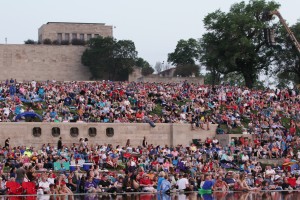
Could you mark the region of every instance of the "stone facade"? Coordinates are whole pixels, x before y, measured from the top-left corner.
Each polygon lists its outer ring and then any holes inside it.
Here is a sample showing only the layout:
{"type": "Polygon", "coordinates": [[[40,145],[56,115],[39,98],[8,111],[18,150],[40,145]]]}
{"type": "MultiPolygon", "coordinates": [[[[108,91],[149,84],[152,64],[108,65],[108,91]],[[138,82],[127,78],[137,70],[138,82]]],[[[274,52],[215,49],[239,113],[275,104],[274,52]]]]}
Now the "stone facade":
{"type": "Polygon", "coordinates": [[[49,39],[52,41],[56,40],[60,42],[60,41],[65,40],[70,41],[73,39],[79,39],[87,41],[91,38],[99,36],[108,37],[112,37],[113,35],[113,26],[109,26],[104,24],[105,23],[81,23],[59,22],[48,22],[48,23],[41,26],[38,30],[39,42],[41,42],[45,39],[49,39]]]}
{"type": "Polygon", "coordinates": [[[48,80],[67,81],[80,81],[89,80],[91,76],[89,69],[81,64],[81,56],[86,47],[81,46],[63,45],[59,46],[55,45],[0,45],[0,81],[12,78],[18,81],[29,81],[33,80],[44,81],[48,80]]]}
{"type": "Polygon", "coordinates": [[[208,137],[214,137],[217,125],[211,125],[211,130],[191,130],[190,124],[156,124],[156,128],[152,128],[148,123],[121,123],[117,124],[115,123],[111,124],[107,123],[1,123],[1,127],[0,132],[1,136],[0,141],[3,145],[6,138],[10,137],[11,138],[10,142],[12,146],[27,145],[25,144],[31,145],[37,148],[41,148],[42,144],[49,143],[56,146],[59,136],[61,136],[64,144],[69,145],[73,143],[78,143],[80,137],[88,138],[90,144],[102,144],[104,143],[116,145],[125,145],[127,140],[130,139],[130,143],[134,146],[141,145],[144,136],[147,138],[148,144],[159,145],[176,145],[181,144],[185,146],[191,144],[193,139],[200,139],[203,141],[208,137]],[[41,128],[41,134],[38,138],[34,136],[33,131],[35,127],[41,128]],[[89,136],[89,128],[96,128],[97,132],[96,137],[89,136]],[[60,129],[60,134],[55,137],[52,134],[52,128],[57,127],[60,129]],[[75,137],[71,136],[70,131],[71,128],[78,128],[78,135],[75,137]],[[108,128],[112,128],[114,133],[112,137],[107,136],[108,128]]]}

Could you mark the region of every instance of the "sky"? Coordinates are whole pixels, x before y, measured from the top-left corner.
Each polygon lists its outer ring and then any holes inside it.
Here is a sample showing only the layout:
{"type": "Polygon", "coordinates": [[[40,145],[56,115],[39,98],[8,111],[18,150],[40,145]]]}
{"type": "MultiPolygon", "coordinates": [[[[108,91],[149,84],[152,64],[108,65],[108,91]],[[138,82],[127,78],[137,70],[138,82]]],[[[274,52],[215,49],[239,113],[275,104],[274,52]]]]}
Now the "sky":
{"type": "MultiPolygon", "coordinates": [[[[113,33],[114,37],[118,40],[132,40],[135,44],[138,55],[154,66],[156,62],[162,62],[166,63],[168,53],[173,52],[179,39],[200,38],[205,32],[203,21],[204,17],[208,14],[218,9],[227,12],[232,4],[242,2],[237,0],[147,0],[71,0],[4,0],[1,2],[0,21],[1,26],[0,37],[0,44],[5,44],[5,38],[7,38],[7,44],[23,44],[25,40],[29,39],[38,40],[38,28],[43,24],[50,22],[74,22],[97,23],[103,23],[114,26],[113,33]]],[[[281,5],[280,12],[290,25],[295,24],[300,17],[300,0],[277,0],[281,5]]]]}

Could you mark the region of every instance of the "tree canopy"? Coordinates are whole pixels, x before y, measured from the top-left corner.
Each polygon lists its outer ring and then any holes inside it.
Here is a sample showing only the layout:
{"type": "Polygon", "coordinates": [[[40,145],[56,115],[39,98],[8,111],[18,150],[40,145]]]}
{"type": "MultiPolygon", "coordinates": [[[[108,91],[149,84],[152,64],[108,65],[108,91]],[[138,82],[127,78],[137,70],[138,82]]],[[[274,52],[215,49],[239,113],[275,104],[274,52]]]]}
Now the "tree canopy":
{"type": "Polygon", "coordinates": [[[184,77],[193,76],[191,75],[199,76],[199,73],[200,67],[195,63],[199,60],[200,56],[200,46],[199,41],[196,40],[192,38],[186,40],[181,39],[183,40],[178,41],[178,42],[174,51],[174,52],[168,54],[168,62],[176,66],[175,75],[181,76],[184,77]]]}
{"type": "Polygon", "coordinates": [[[223,12],[219,10],[209,14],[204,19],[204,25],[207,31],[202,37],[200,41],[201,63],[206,66],[207,70],[211,72],[212,76],[216,76],[221,74],[225,75],[232,72],[236,72],[244,77],[246,86],[252,88],[260,72],[265,69],[267,72],[274,62],[274,50],[267,47],[264,37],[264,29],[267,23],[262,20],[263,14],[265,10],[274,10],[278,9],[280,5],[272,1],[268,2],[264,0],[250,0],[248,4],[243,1],[232,5],[228,13],[223,12]]]}
{"type": "Polygon", "coordinates": [[[145,76],[146,76],[153,73],[154,71],[154,70],[147,61],[142,58],[137,58],[135,62],[136,67],[138,67],[142,68],[142,75],[145,76]]]}
{"type": "MultiPolygon", "coordinates": [[[[286,86],[285,83],[289,82],[294,84],[295,85],[299,84],[300,82],[300,54],[291,40],[287,34],[287,31],[282,27],[277,30],[276,32],[275,38],[278,45],[275,46],[275,47],[277,51],[275,58],[276,62],[276,66],[273,71],[277,76],[279,80],[279,84],[281,87],[286,86]]],[[[294,34],[294,35],[299,42],[300,40],[300,22],[299,20],[296,24],[291,27],[291,29],[294,34]]]]}
{"type": "Polygon", "coordinates": [[[109,37],[99,37],[93,38],[88,42],[88,48],[84,52],[81,58],[82,64],[86,66],[90,69],[93,79],[106,79],[116,81],[120,81],[127,80],[129,74],[133,71],[133,67],[136,62],[137,52],[135,48],[134,42],[130,40],[121,40],[117,41],[116,39],[109,37]]]}

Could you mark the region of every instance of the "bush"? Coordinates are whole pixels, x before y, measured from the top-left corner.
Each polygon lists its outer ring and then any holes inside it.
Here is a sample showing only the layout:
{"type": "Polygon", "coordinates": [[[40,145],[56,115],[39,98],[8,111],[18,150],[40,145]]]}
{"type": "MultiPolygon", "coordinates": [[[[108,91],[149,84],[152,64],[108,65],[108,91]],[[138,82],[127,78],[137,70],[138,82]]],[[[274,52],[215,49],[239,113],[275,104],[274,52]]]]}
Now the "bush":
{"type": "Polygon", "coordinates": [[[69,40],[62,40],[61,43],[61,45],[69,45],[70,44],[69,40]]]}
{"type": "Polygon", "coordinates": [[[52,41],[48,38],[47,38],[43,40],[43,44],[50,45],[52,44],[52,41]]]}
{"type": "Polygon", "coordinates": [[[38,42],[33,41],[35,40],[29,39],[25,41],[24,40],[24,44],[36,44],[38,42]]]}
{"type": "Polygon", "coordinates": [[[74,39],[76,38],[72,39],[72,43],[71,41],[72,45],[85,45],[85,41],[84,40],[76,39],[74,39]]]}
{"type": "Polygon", "coordinates": [[[51,42],[53,43],[51,44],[55,45],[59,45],[61,43],[57,40],[55,40],[51,42]]]}

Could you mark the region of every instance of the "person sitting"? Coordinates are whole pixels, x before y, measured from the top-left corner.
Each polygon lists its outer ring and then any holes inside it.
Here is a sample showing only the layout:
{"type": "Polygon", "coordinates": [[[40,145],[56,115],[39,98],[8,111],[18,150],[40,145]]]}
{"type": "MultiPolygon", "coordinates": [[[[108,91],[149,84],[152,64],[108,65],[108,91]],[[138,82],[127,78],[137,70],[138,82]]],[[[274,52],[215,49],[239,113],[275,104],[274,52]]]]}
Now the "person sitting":
{"type": "Polygon", "coordinates": [[[50,182],[48,182],[47,178],[48,180],[48,178],[46,174],[43,174],[41,178],[41,181],[39,181],[38,187],[43,190],[44,195],[45,194],[48,194],[50,190],[50,182]]]}
{"type": "Polygon", "coordinates": [[[148,175],[149,174],[144,173],[141,179],[140,180],[140,186],[141,186],[143,191],[148,192],[156,192],[156,189],[153,187],[154,185],[152,181],[148,175]]]}
{"type": "Polygon", "coordinates": [[[206,190],[212,190],[213,188],[214,182],[213,184],[212,178],[210,174],[206,174],[205,176],[205,180],[203,185],[201,189],[206,190]]]}
{"type": "Polygon", "coordinates": [[[85,192],[90,193],[92,193],[101,192],[102,190],[98,188],[95,182],[94,181],[92,176],[89,176],[85,182],[84,188],[85,192]]]}
{"type": "Polygon", "coordinates": [[[102,177],[102,178],[99,182],[99,186],[102,190],[103,191],[110,193],[116,192],[116,188],[112,185],[110,180],[108,179],[107,174],[103,174],[102,177]]]}
{"type": "Polygon", "coordinates": [[[218,176],[216,182],[215,180],[215,184],[213,186],[213,190],[217,190],[226,191],[230,188],[229,187],[226,182],[222,180],[222,176],[218,176]]]}
{"type": "Polygon", "coordinates": [[[168,174],[165,174],[164,178],[161,183],[160,186],[160,191],[163,193],[168,193],[166,194],[170,193],[171,188],[171,184],[169,180],[168,179],[168,174]]]}

